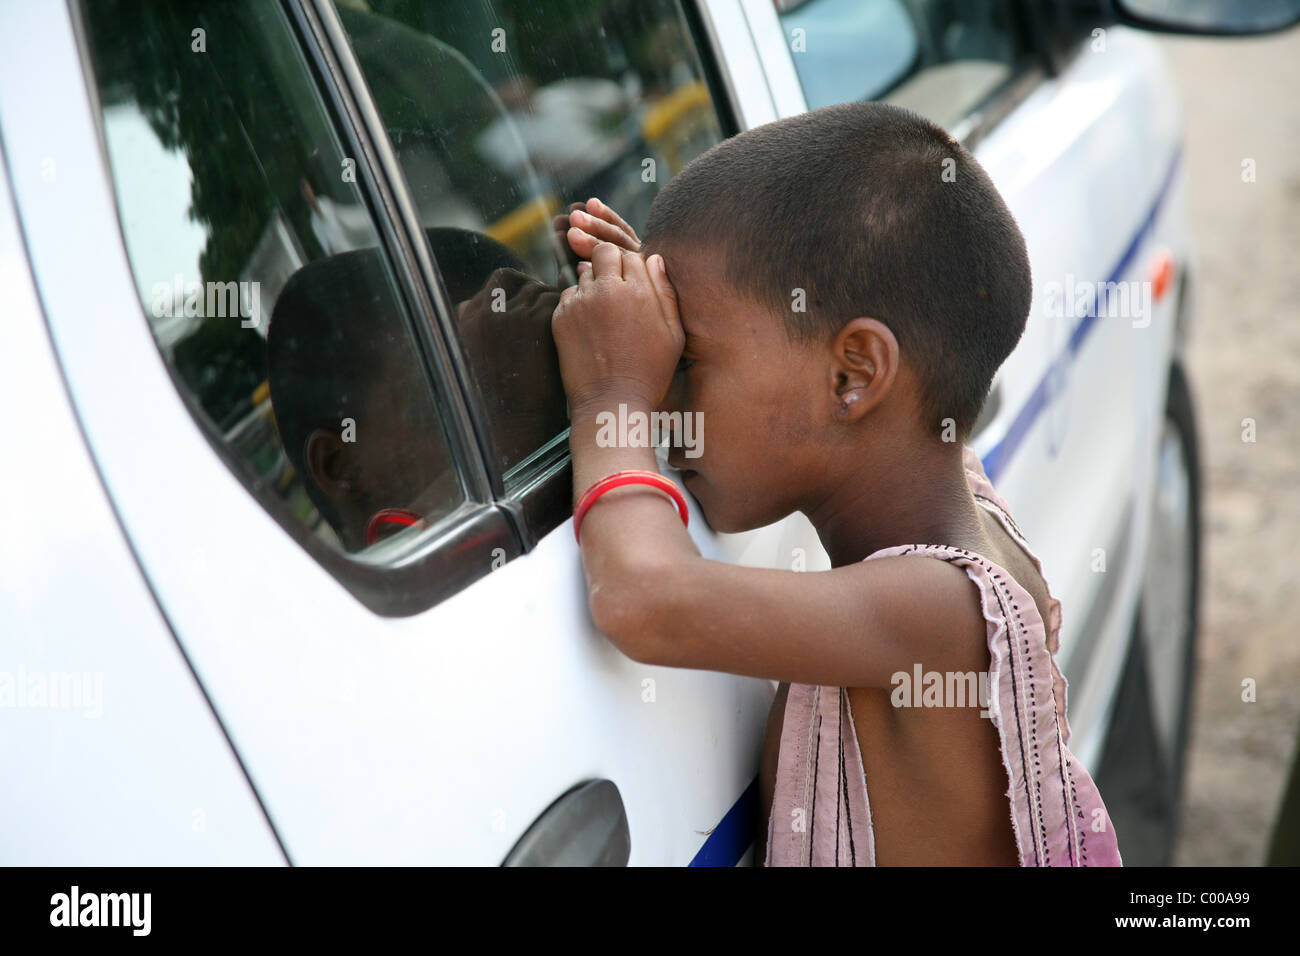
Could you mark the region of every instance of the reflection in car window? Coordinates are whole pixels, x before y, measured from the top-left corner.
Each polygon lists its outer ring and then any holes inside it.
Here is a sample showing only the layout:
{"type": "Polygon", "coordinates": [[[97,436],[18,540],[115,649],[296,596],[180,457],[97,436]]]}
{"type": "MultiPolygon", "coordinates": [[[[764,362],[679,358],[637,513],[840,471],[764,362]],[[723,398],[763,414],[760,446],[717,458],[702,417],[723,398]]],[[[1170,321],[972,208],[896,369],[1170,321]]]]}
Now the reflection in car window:
{"type": "Polygon", "coordinates": [[[845,102],[879,100],[909,108],[950,129],[1011,77],[1029,49],[1010,0],[774,0],[809,109],[845,102]]]}
{"type": "Polygon", "coordinates": [[[569,423],[549,322],[561,287],[574,279],[562,265],[565,248],[551,222],[573,202],[598,195],[640,230],[658,188],[691,159],[721,139],[719,123],[678,0],[483,0],[473,3],[338,0],[337,10],[393,145],[423,225],[439,235],[433,251],[454,306],[462,346],[486,410],[496,455],[508,487],[525,472],[530,457],[560,436],[569,423]]]}
{"type": "MultiPolygon", "coordinates": [[[[291,30],[278,3],[181,1],[164,3],[97,1],[84,6],[117,202],[131,266],[152,332],[178,386],[205,427],[233,454],[244,480],[257,494],[282,499],[276,515],[349,552],[361,552],[393,533],[411,537],[466,500],[431,390],[369,214],[291,30]]],[[[202,502],[196,502],[196,525],[203,525],[202,502]]]]}

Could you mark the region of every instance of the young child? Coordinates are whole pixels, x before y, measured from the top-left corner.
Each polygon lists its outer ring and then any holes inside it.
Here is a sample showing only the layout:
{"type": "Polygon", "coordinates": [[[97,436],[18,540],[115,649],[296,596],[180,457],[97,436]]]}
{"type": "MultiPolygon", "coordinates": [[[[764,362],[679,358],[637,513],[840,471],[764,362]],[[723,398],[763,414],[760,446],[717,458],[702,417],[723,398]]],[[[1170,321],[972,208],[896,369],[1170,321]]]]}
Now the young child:
{"type": "Polygon", "coordinates": [[[593,622],[636,662],[728,672],[780,681],[770,714],[760,771],[762,821],[756,857],[767,865],[1121,865],[1116,838],[1094,781],[1067,748],[1066,683],[1054,662],[1061,616],[1034,556],[966,441],[998,368],[1023,334],[1032,292],[1025,241],[1001,197],[975,159],[943,130],[905,109],[865,102],[821,109],[743,132],[697,158],[659,192],[649,215],[643,247],[627,223],[594,199],[570,215],[569,240],[582,262],[579,284],[564,291],[551,322],[571,414],[575,512],[593,622]],[[598,441],[601,412],[617,413],[623,403],[628,419],[655,411],[698,414],[707,426],[699,457],[669,456],[711,527],[726,533],[758,528],[799,510],[812,520],[833,569],[812,574],[742,567],[703,558],[659,487],[654,450],[644,443],[598,441]],[[987,674],[989,701],[936,699],[941,706],[894,706],[901,679],[934,671],[952,688],[968,677],[987,674]],[[597,480],[628,469],[635,483],[603,491],[597,480]]]}

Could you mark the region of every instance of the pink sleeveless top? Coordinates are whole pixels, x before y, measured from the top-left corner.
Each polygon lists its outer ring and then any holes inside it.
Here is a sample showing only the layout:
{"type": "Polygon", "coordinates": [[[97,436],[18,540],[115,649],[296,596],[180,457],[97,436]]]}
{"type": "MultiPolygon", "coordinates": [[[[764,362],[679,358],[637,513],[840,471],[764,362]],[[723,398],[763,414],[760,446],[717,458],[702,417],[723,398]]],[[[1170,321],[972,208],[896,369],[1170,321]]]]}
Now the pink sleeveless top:
{"type": "MultiPolygon", "coordinates": [[[[1009,786],[1006,794],[1021,866],[1122,866],[1112,823],[1092,778],[1066,746],[1070,733],[1066,717],[1067,684],[1053,659],[1059,645],[1060,603],[1049,594],[1050,628],[1045,627],[1032,597],[1007,571],[978,554],[945,545],[910,545],[881,549],[865,559],[904,554],[937,558],[962,566],[980,590],[990,656],[988,716],[997,728],[1009,786]]],[[[790,683],[788,690],[767,839],[766,866],[875,866],[875,847],[867,785],[848,695],[843,688],[790,683]]],[[[976,500],[997,517],[1041,573],[1041,563],[1012,521],[1006,502],[995,492],[973,450],[963,450],[967,475],[976,500]]]]}

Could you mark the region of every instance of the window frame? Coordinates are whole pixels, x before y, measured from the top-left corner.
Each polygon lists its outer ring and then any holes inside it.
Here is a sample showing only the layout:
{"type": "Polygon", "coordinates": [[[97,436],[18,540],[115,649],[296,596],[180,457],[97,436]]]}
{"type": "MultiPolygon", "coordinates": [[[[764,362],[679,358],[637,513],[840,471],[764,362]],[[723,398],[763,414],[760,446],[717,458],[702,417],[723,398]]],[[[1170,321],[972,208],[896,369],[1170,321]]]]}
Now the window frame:
{"type": "MultiPolygon", "coordinates": [[[[431,399],[437,404],[452,460],[466,493],[466,500],[390,557],[381,558],[337,550],[310,530],[281,498],[264,490],[261,479],[226,442],[169,362],[162,360],[168,377],[202,437],[252,500],[349,593],[375,614],[387,617],[410,616],[432,608],[523,552],[511,515],[494,499],[483,468],[484,459],[463,392],[449,376],[445,342],[429,321],[435,314],[415,271],[416,254],[395,215],[400,198],[376,156],[376,150],[359,118],[358,105],[345,73],[322,42],[321,33],[305,0],[281,0],[280,4],[334,132],[357,160],[357,185],[370,215],[419,359],[424,368],[431,399]]],[[[70,4],[83,77],[93,113],[103,172],[116,197],[117,188],[108,152],[91,42],[78,2],[70,4]]],[[[120,209],[114,208],[115,228],[125,254],[126,244],[120,209]]],[[[141,321],[145,321],[144,302],[137,300],[141,321]]]]}
{"type": "MultiPolygon", "coordinates": [[[[483,396],[460,347],[449,299],[435,258],[429,249],[410,190],[383,121],[331,0],[294,0],[310,10],[319,27],[321,43],[328,44],[353,97],[377,165],[391,193],[393,218],[403,231],[403,240],[412,253],[413,280],[421,284],[438,322],[442,348],[439,357],[444,373],[452,376],[467,401],[467,425],[477,437],[479,459],[491,501],[508,516],[523,554],[534,549],[540,540],[573,516],[572,461],[566,428],[509,470],[514,480],[508,493],[492,444],[492,433],[483,396]]],[[[735,106],[702,12],[693,0],[677,0],[697,56],[723,138],[739,132],[735,106]]]]}
{"type": "MultiPolygon", "coordinates": [[[[970,151],[1054,72],[1054,65],[1046,48],[1042,15],[1030,0],[1005,0],[1014,17],[1024,48],[1011,73],[955,122],[949,132],[970,151]]],[[[791,83],[801,106],[797,112],[782,115],[797,115],[810,109],[779,17],[770,3],[764,3],[757,9],[746,5],[746,14],[760,50],[763,69],[770,83],[791,83]],[[780,43],[759,43],[759,36],[774,30],[780,39],[780,43]]]]}
{"type": "MultiPolygon", "coordinates": [[[[483,501],[506,519],[518,548],[507,553],[506,561],[532,549],[537,542],[530,530],[543,513],[558,525],[567,517],[558,513],[567,505],[571,517],[572,465],[556,458],[567,457],[567,428],[561,434],[564,455],[535,453],[517,466],[528,476],[510,497],[505,494],[504,476],[497,462],[484,397],[459,344],[450,297],[421,225],[415,202],[378,108],[332,0],[288,0],[302,11],[304,20],[316,33],[316,45],[332,59],[337,82],[349,97],[355,125],[363,132],[369,152],[366,158],[376,176],[382,179],[387,189],[388,219],[406,253],[407,279],[422,297],[423,313],[437,325],[424,324],[436,360],[432,374],[454,384],[461,399],[461,434],[473,437],[473,447],[466,452],[474,461],[474,478],[483,501]]],[[[552,441],[540,451],[552,449],[558,442],[552,441]]]]}
{"type": "Polygon", "coordinates": [[[1042,18],[1033,5],[1025,0],[1006,0],[1018,20],[1017,27],[1020,31],[1026,47],[1023,56],[1008,77],[971,108],[965,116],[954,125],[951,134],[969,151],[973,151],[978,143],[985,138],[1036,89],[1057,72],[1046,45],[1042,18]]]}
{"type": "Polygon", "coordinates": [[[1033,16],[1043,20],[1041,43],[1046,51],[1045,58],[1054,76],[1067,69],[1091,42],[1093,29],[1114,26],[1104,0],[1053,0],[1047,8],[1032,7],[1033,16]]]}

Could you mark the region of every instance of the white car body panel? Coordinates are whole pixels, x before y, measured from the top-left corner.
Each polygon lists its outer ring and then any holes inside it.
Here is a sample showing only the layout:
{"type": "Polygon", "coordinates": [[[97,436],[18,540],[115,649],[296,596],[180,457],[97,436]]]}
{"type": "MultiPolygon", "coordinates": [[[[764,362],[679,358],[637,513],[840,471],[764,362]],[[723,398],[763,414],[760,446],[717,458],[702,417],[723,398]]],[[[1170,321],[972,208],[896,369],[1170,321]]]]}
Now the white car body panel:
{"type": "MultiPolygon", "coordinates": [[[[50,345],[6,183],[0,175],[0,314],[4,314],[4,343],[0,350],[0,407],[5,408],[5,472],[0,503],[0,721],[0,766],[6,767],[0,802],[0,862],[13,865],[70,865],[283,864],[284,857],[235,756],[140,575],[87,452],[50,345]]],[[[78,287],[84,316],[86,286],[78,287]]],[[[0,67],[0,88],[11,86],[0,67]]],[[[42,186],[57,191],[58,178],[42,186]]]]}
{"type": "Polygon", "coordinates": [[[720,61],[725,64],[725,82],[742,128],[750,128],[779,118],[764,71],[764,65],[757,54],[741,0],[705,0],[700,7],[705,24],[720,61]]]}

